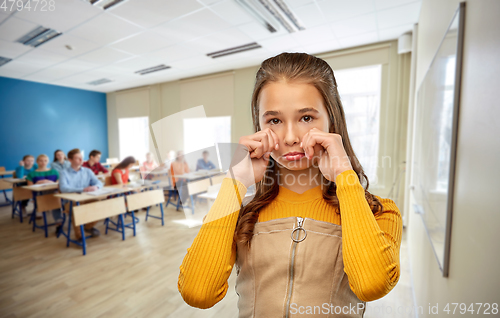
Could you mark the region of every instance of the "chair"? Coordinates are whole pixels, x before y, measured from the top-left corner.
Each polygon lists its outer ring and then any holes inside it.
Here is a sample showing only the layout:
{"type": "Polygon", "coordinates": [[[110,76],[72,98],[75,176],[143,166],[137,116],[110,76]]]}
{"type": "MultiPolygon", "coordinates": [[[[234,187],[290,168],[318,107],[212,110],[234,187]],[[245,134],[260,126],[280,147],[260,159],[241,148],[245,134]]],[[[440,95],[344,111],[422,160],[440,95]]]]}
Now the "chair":
{"type": "Polygon", "coordinates": [[[112,185],[112,178],[114,177],[110,176],[106,176],[104,180],[104,186],[107,186],[112,185]]]}
{"type": "MultiPolygon", "coordinates": [[[[11,190],[12,190],[13,187],[12,184],[2,180],[2,178],[0,178],[0,192],[1,190],[4,194],[5,199],[7,203],[8,204],[4,204],[7,205],[12,203],[8,197],[6,191],[11,190]]],[[[0,167],[0,172],[3,171],[5,171],[5,167],[0,167]]]]}
{"type": "MultiPolygon", "coordinates": [[[[82,234],[82,241],[81,245],[83,249],[83,255],[86,255],[86,239],[83,225],[92,222],[118,215],[122,220],[122,224],[123,226],[123,215],[126,211],[125,200],[123,196],[81,205],[73,206],[73,212],[74,222],[76,226],[80,226],[80,230],[82,234]]],[[[71,213],[68,219],[71,225],[71,213]]],[[[123,238],[124,240],[124,228],[122,227],[123,238]]],[[[68,234],[68,241],[69,239],[69,232],[68,234]]]]}
{"type": "Polygon", "coordinates": [[[19,186],[15,186],[17,187],[13,187],[13,198],[14,202],[12,210],[12,218],[13,218],[17,215],[18,215],[20,219],[20,223],[23,223],[23,218],[22,214],[21,201],[28,200],[33,198],[33,195],[31,191],[23,188],[19,186]]]}
{"type": "Polygon", "coordinates": [[[213,185],[222,183],[223,179],[227,176],[224,174],[220,174],[218,175],[212,176],[211,179],[211,184],[213,185]]]}
{"type": "MultiPolygon", "coordinates": [[[[164,212],[163,210],[164,194],[162,190],[158,189],[158,190],[147,191],[135,194],[129,195],[126,197],[128,208],[128,210],[132,212],[143,208],[147,208],[146,217],[146,222],[149,217],[161,219],[163,227],[164,223],[164,212]],[[150,215],[149,214],[150,207],[159,204],[161,212],[161,217],[150,215]]],[[[135,225],[134,227],[134,237],[135,235],[135,225]]]]}
{"type": "Polygon", "coordinates": [[[47,224],[46,212],[51,211],[57,209],[62,209],[61,200],[53,195],[55,194],[54,193],[41,195],[36,196],[36,202],[37,208],[35,209],[39,212],[42,212],[43,216],[43,220],[44,224],[40,226],[36,224],[36,213],[32,213],[33,231],[34,233],[36,228],[44,229],[45,237],[48,237],[48,227],[57,224],[55,223],[47,224]]]}
{"type": "Polygon", "coordinates": [[[196,181],[188,182],[187,184],[187,188],[189,195],[191,203],[192,214],[194,214],[195,200],[195,198],[194,198],[197,194],[207,192],[207,191],[211,185],[210,177],[205,179],[198,180],[196,181]]]}

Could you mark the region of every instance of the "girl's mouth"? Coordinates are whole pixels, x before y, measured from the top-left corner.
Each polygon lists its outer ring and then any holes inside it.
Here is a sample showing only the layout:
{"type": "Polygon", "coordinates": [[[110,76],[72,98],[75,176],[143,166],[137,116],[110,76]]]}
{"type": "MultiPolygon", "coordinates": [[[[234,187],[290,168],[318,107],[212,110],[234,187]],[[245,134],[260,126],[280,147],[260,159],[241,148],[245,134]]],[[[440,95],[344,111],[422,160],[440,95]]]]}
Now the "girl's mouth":
{"type": "Polygon", "coordinates": [[[283,155],[284,158],[289,161],[293,161],[302,159],[305,155],[304,153],[292,152],[290,153],[286,153],[288,154],[283,155]]]}

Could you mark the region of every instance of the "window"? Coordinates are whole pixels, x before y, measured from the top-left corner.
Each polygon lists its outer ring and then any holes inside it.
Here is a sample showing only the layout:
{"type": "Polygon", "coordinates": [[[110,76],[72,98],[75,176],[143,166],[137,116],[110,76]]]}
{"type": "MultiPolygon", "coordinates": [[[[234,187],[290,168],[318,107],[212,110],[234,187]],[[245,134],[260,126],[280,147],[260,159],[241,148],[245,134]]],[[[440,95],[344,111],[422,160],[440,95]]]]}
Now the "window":
{"type": "Polygon", "coordinates": [[[222,116],[220,117],[192,118],[184,118],[184,153],[186,154],[198,150],[214,146],[215,143],[231,143],[231,116],[222,116]]]}
{"type": "Polygon", "coordinates": [[[382,65],[372,65],[365,67],[345,69],[335,71],[335,76],[337,83],[346,118],[348,132],[353,149],[365,172],[371,184],[375,184],[377,179],[378,151],[379,147],[380,113],[381,77],[382,65]]]}
{"type": "Polygon", "coordinates": [[[128,156],[134,156],[136,159],[144,157],[147,152],[149,152],[149,122],[148,117],[136,117],[132,118],[119,118],[119,135],[120,157],[121,160],[128,156]]]}

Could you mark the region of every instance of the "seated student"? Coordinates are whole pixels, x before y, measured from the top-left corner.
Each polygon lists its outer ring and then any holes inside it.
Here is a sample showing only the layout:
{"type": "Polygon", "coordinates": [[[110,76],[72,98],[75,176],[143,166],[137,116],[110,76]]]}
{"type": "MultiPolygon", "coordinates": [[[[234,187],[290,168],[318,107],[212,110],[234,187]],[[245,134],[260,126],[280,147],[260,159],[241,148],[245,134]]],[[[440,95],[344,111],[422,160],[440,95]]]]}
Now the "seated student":
{"type": "Polygon", "coordinates": [[[63,151],[59,149],[55,151],[54,156],[54,160],[51,164],[51,168],[52,168],[56,170],[61,174],[63,170],[67,168],[71,165],[69,161],[67,160],[66,156],[63,151]]]}
{"type": "Polygon", "coordinates": [[[146,161],[144,162],[143,163],[140,168],[142,178],[144,179],[147,175],[148,173],[152,171],[158,167],[158,165],[155,161],[152,154],[150,152],[146,154],[146,161]]]}
{"type": "Polygon", "coordinates": [[[36,163],[34,163],[34,157],[31,155],[25,155],[21,161],[20,160],[19,165],[15,170],[16,178],[23,178],[29,174],[32,171],[36,170],[38,167],[36,163]]]}
{"type": "MultiPolygon", "coordinates": [[[[59,172],[53,168],[49,169],[48,167],[49,159],[47,155],[42,154],[37,157],[37,161],[38,167],[36,170],[32,171],[28,174],[26,178],[28,185],[38,184],[53,183],[57,182],[59,178],[59,172]]],[[[56,222],[57,226],[56,232],[58,232],[62,225],[62,219],[61,212],[58,208],[52,211],[53,218],[56,222]]],[[[37,216],[37,220],[41,218],[41,216],[37,216]]]]}
{"type": "MultiPolygon", "coordinates": [[[[15,170],[15,177],[18,178],[23,178],[29,174],[32,171],[37,170],[38,166],[34,161],[34,157],[31,155],[25,155],[21,161],[20,160],[19,165],[15,170]]],[[[21,212],[24,217],[28,215],[26,210],[29,200],[22,200],[21,203],[21,212]]]]}
{"type": "Polygon", "coordinates": [[[196,172],[197,171],[202,169],[205,170],[209,170],[214,169],[216,168],[214,164],[210,161],[208,160],[209,152],[206,150],[202,152],[202,154],[203,158],[200,158],[197,162],[196,172]]]}
{"type": "MultiPolygon", "coordinates": [[[[74,149],[68,152],[68,158],[71,164],[71,166],[63,171],[60,177],[60,192],[90,192],[102,188],[102,184],[91,170],[82,166],[83,158],[80,149],[74,149]]],[[[87,223],[84,227],[85,231],[90,233],[94,236],[98,236],[100,233],[94,226],[98,221],[87,223]]],[[[77,240],[81,240],[80,226],[74,226],[74,232],[77,240]]]]}
{"type": "Polygon", "coordinates": [[[136,161],[134,157],[130,156],[124,159],[114,168],[112,172],[112,176],[111,180],[113,185],[120,184],[124,184],[128,183],[129,177],[129,169],[133,166],[135,165],[136,161]]]}
{"type": "Polygon", "coordinates": [[[171,164],[171,172],[173,184],[174,188],[177,181],[177,179],[174,175],[179,175],[190,172],[189,166],[185,160],[184,155],[182,150],[177,151],[177,156],[175,160],[171,164]]]}
{"type": "Polygon", "coordinates": [[[186,202],[188,194],[187,186],[187,182],[178,182],[178,180],[175,176],[190,172],[189,166],[184,157],[183,150],[178,150],[176,159],[171,164],[170,170],[172,178],[172,185],[174,189],[178,192],[181,203],[186,202]]]}
{"type": "Polygon", "coordinates": [[[97,175],[101,172],[104,173],[108,173],[108,170],[100,164],[101,152],[97,150],[92,150],[89,155],[89,160],[83,163],[83,167],[89,168],[93,171],[95,175],[97,175]]]}

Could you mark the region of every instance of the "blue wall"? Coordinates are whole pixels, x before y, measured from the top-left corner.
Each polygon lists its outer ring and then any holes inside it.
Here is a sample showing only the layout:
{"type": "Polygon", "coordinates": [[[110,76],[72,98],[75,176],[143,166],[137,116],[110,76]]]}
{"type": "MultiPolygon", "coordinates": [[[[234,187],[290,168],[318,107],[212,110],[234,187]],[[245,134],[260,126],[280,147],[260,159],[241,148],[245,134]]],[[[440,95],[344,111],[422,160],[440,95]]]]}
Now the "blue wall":
{"type": "Polygon", "coordinates": [[[29,154],[36,156],[43,153],[48,155],[52,162],[54,150],[61,149],[66,153],[73,148],[79,148],[85,151],[85,160],[92,149],[101,150],[103,159],[108,157],[108,144],[106,94],[95,92],[58,86],[14,79],[0,77],[0,166],[5,166],[7,170],[16,168],[24,155],[29,154]]]}

